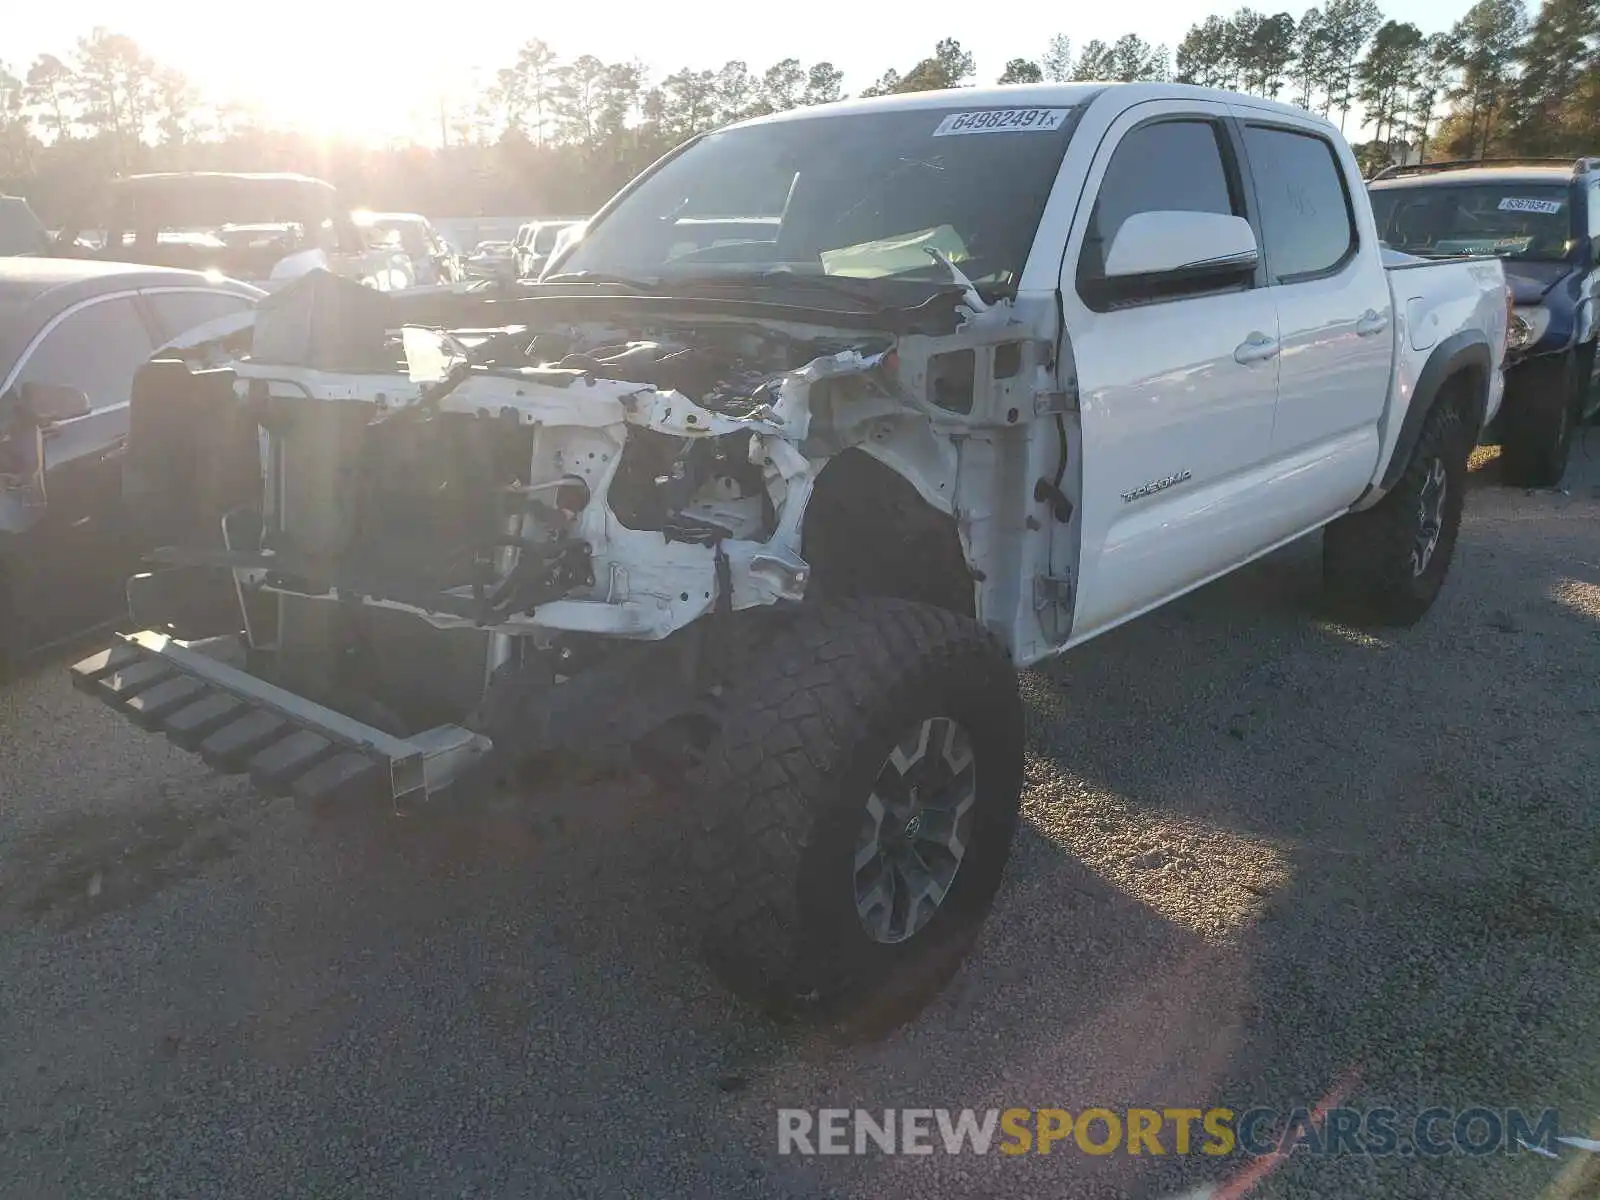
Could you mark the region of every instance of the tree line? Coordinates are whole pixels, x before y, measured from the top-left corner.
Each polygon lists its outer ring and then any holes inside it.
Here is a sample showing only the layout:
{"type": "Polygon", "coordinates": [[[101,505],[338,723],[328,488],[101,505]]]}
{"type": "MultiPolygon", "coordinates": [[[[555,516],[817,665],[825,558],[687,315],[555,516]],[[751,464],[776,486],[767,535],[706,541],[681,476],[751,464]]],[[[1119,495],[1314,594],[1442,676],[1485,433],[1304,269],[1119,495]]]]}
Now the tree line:
{"type": "Polygon", "coordinates": [[[1600,0],[1546,0],[1531,19],[1522,0],[1479,0],[1449,29],[1426,36],[1414,23],[1385,20],[1375,0],[1331,0],[1296,17],[1286,11],[1270,15],[1242,7],[1231,17],[1212,16],[1191,28],[1176,52],[1176,79],[1287,99],[1337,120],[1343,129],[1352,108],[1359,104],[1370,138],[1357,147],[1369,167],[1413,157],[1476,158],[1490,156],[1600,154],[1600,0]]]}
{"type": "MultiPolygon", "coordinates": [[[[96,27],[65,54],[42,53],[25,66],[0,63],[0,190],[27,195],[47,221],[56,221],[113,173],[143,170],[299,170],[329,178],[359,204],[448,215],[588,211],[649,162],[689,136],[741,118],[841,99],[844,74],[833,64],[787,58],[763,67],[732,60],[715,69],[684,67],[656,79],[642,61],[608,62],[589,54],[567,59],[539,38],[518,47],[477,96],[439,106],[436,147],[415,141],[383,147],[337,143],[268,126],[248,110],[203,96],[181,72],[152,58],[129,36],[96,27]]],[[[1012,58],[998,75],[998,82],[1174,80],[1285,99],[1345,124],[1359,110],[1358,152],[1369,167],[1414,158],[1600,154],[1600,0],[1545,0],[1531,17],[1523,0],[1479,0],[1449,29],[1428,35],[1411,23],[1384,19],[1376,0],[1328,0],[1297,15],[1242,9],[1193,24],[1174,51],[1133,34],[1076,45],[1065,32],[1047,38],[1036,56],[1012,58]]],[[[975,58],[955,38],[945,38],[925,58],[888,69],[858,94],[875,95],[964,87],[979,82],[975,58]]]]}

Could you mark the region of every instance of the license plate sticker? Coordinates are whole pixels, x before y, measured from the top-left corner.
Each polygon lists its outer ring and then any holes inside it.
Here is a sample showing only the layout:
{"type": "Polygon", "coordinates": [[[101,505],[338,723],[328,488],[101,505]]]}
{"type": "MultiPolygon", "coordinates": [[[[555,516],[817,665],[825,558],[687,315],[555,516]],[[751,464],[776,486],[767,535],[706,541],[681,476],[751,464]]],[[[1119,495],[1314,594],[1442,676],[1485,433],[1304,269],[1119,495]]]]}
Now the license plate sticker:
{"type": "Polygon", "coordinates": [[[1504,197],[1500,201],[1498,207],[1500,211],[1517,212],[1527,212],[1545,214],[1555,214],[1561,212],[1564,206],[1563,201],[1535,198],[1504,197]]]}
{"type": "Polygon", "coordinates": [[[1050,132],[1060,129],[1071,110],[1066,108],[1012,108],[1008,109],[993,109],[947,114],[932,133],[934,137],[974,134],[1019,132],[1050,132]]]}

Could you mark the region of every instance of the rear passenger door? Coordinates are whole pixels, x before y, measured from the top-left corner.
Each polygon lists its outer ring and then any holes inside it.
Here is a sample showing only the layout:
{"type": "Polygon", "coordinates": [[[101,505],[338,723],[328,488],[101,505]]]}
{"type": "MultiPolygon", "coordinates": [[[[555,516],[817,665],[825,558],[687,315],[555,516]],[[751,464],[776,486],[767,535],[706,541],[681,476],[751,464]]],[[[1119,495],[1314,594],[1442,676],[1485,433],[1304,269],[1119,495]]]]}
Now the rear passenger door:
{"type": "Polygon", "coordinates": [[[1123,222],[1132,214],[1173,210],[1249,217],[1249,206],[1228,107],[1200,99],[1136,104],[1113,120],[1093,156],[1064,257],[1060,285],[1065,324],[1071,335],[1083,442],[1079,582],[1071,641],[1080,641],[1228,568],[1259,545],[1261,509],[1251,500],[1269,455],[1278,384],[1278,322],[1274,302],[1259,272],[1224,287],[1183,276],[1153,281],[1136,296],[1101,301],[1105,253],[1123,222]]]}
{"type": "Polygon", "coordinates": [[[1320,128],[1241,106],[1242,135],[1259,212],[1263,257],[1280,324],[1279,400],[1272,438],[1273,457],[1298,476],[1297,486],[1284,490],[1282,500],[1310,522],[1360,493],[1377,455],[1378,425],[1385,411],[1393,363],[1394,316],[1388,281],[1373,234],[1361,227],[1350,181],[1359,177],[1348,151],[1320,128]]]}

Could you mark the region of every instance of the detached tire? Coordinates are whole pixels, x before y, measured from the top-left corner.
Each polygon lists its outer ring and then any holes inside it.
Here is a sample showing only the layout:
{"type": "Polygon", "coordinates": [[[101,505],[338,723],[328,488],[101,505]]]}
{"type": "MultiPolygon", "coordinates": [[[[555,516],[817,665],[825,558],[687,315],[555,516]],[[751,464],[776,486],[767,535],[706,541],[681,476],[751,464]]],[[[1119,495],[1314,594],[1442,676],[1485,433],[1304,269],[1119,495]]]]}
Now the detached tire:
{"type": "Polygon", "coordinates": [[[973,621],[934,607],[896,599],[843,600],[805,611],[742,665],[746,675],[727,700],[722,727],[709,745],[696,792],[702,822],[695,847],[696,901],[710,965],[732,989],[778,1015],[812,1017],[869,1037],[908,1020],[943,988],[968,953],[993,902],[1011,848],[1022,785],[1023,720],[1015,670],[1003,646],[973,621]]]}
{"type": "Polygon", "coordinates": [[[1557,359],[1536,360],[1523,365],[1514,395],[1506,397],[1509,403],[1502,446],[1504,479],[1517,487],[1555,487],[1564,476],[1581,416],[1587,372],[1577,351],[1570,350],[1557,359]]]}
{"type": "Polygon", "coordinates": [[[1323,549],[1324,585],[1337,606],[1352,618],[1378,625],[1407,626],[1416,623],[1434,603],[1446,578],[1458,535],[1465,497],[1467,466],[1472,438],[1457,408],[1445,396],[1428,414],[1405,471],[1397,485],[1373,508],[1343,516],[1326,527],[1323,549]]]}

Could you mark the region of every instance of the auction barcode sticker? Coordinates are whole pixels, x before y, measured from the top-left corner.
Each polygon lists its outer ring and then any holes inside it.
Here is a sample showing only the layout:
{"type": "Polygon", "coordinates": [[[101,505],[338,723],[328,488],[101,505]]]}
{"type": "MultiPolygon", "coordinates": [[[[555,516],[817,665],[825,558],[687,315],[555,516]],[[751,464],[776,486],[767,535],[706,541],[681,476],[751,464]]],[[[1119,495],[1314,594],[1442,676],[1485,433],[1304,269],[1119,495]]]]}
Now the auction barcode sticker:
{"type": "Polygon", "coordinates": [[[1060,129],[1071,109],[1065,108],[1014,108],[1010,109],[994,109],[948,114],[932,132],[934,137],[969,134],[1012,132],[1048,132],[1060,129]]]}
{"type": "Polygon", "coordinates": [[[1564,206],[1563,201],[1534,198],[1504,197],[1500,201],[1498,207],[1500,211],[1529,212],[1547,214],[1559,213],[1564,206]]]}

